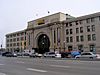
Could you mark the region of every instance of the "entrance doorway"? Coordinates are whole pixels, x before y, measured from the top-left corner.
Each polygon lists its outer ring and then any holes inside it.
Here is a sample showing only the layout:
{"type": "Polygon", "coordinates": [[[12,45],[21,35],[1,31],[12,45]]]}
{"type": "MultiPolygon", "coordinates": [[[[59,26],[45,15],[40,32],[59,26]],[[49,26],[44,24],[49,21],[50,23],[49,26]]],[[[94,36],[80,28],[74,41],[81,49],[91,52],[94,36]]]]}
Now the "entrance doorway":
{"type": "Polygon", "coordinates": [[[38,44],[37,42],[38,46],[38,53],[41,53],[42,54],[46,52],[49,52],[50,42],[48,36],[45,34],[40,35],[38,38],[38,42],[37,40],[38,44]]]}

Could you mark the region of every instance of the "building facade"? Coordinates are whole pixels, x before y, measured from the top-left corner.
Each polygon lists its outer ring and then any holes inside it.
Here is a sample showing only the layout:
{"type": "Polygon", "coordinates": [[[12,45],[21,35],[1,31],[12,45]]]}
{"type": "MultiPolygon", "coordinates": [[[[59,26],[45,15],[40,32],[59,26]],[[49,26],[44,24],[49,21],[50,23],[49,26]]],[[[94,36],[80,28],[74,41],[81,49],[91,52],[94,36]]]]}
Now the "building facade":
{"type": "Polygon", "coordinates": [[[50,51],[67,51],[78,50],[82,52],[83,51],[88,51],[95,52],[99,53],[100,51],[100,39],[99,41],[100,33],[100,12],[98,13],[91,14],[79,17],[73,17],[67,14],[65,14],[60,12],[58,13],[57,13],[47,16],[31,21],[28,22],[28,25],[26,29],[18,32],[11,33],[6,35],[6,49],[9,50],[15,50],[15,51],[19,49],[19,51],[22,51],[26,49],[30,50],[34,49],[36,52],[40,53],[44,53],[50,51]],[[23,35],[17,36],[17,34],[20,34],[23,33],[23,35]],[[18,36],[19,38],[21,40],[18,40],[18,36]],[[21,39],[23,36],[23,40],[21,39]],[[11,40],[12,38],[12,42],[11,40]],[[16,38],[16,42],[15,40],[16,38]],[[11,37],[12,36],[14,37],[11,37]]]}

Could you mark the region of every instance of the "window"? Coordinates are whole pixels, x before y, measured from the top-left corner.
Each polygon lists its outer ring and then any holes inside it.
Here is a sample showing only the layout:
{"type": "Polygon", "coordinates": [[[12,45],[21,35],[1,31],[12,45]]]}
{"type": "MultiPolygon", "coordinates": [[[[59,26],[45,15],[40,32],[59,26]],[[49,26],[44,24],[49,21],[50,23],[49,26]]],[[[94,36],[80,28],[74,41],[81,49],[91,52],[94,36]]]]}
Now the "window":
{"type": "Polygon", "coordinates": [[[87,26],[87,32],[90,32],[90,26],[87,26]]]}
{"type": "Polygon", "coordinates": [[[7,47],[9,47],[9,44],[7,44],[7,47]]]}
{"type": "Polygon", "coordinates": [[[10,44],[10,47],[12,47],[12,44],[10,44]]]}
{"type": "Polygon", "coordinates": [[[82,34],[80,37],[80,41],[84,41],[84,36],[82,34]]]}
{"type": "Polygon", "coordinates": [[[83,27],[80,27],[80,33],[83,33],[83,27]]]}
{"type": "Polygon", "coordinates": [[[9,42],[9,39],[6,41],[9,42]]]}
{"type": "Polygon", "coordinates": [[[19,38],[17,38],[17,41],[19,41],[19,38]]]}
{"type": "Polygon", "coordinates": [[[90,23],[90,19],[86,19],[86,23],[90,23]]]}
{"type": "Polygon", "coordinates": [[[80,20],[79,23],[82,24],[83,22],[84,21],[80,20]]]}
{"type": "Polygon", "coordinates": [[[70,42],[73,42],[73,37],[71,35],[70,39],[70,42]]]}
{"type": "Polygon", "coordinates": [[[79,28],[76,28],[76,33],[79,33],[79,28]]]}
{"type": "Polygon", "coordinates": [[[76,36],[76,42],[79,42],[79,36],[76,36]]]}
{"type": "Polygon", "coordinates": [[[95,22],[95,18],[91,18],[91,22],[95,22]]]}
{"type": "Polygon", "coordinates": [[[70,34],[69,33],[68,28],[66,31],[66,35],[70,34]]]}
{"type": "Polygon", "coordinates": [[[25,40],[23,39],[25,38],[21,37],[21,41],[25,40]]]}
{"type": "Polygon", "coordinates": [[[68,27],[68,23],[66,23],[66,27],[68,27]]]}
{"type": "Polygon", "coordinates": [[[100,20],[100,15],[99,17],[99,22],[100,20]]]}
{"type": "Polygon", "coordinates": [[[91,28],[92,31],[95,31],[95,25],[92,25],[91,28]]]}
{"type": "Polygon", "coordinates": [[[13,38],[13,42],[17,41],[16,40],[16,38],[13,38]]]}
{"type": "Polygon", "coordinates": [[[19,46],[19,43],[17,43],[17,46],[19,46]]]}
{"type": "Polygon", "coordinates": [[[90,52],[95,52],[96,50],[95,45],[90,45],[90,52]]]}
{"type": "Polygon", "coordinates": [[[10,42],[12,42],[12,39],[10,39],[10,42]]]}
{"type": "Polygon", "coordinates": [[[69,37],[66,37],[66,42],[69,43],[69,37]]]}
{"type": "Polygon", "coordinates": [[[88,41],[91,41],[91,35],[87,35],[88,41]]]}
{"type": "Polygon", "coordinates": [[[73,33],[71,28],[70,30],[70,34],[72,34],[73,33]]]}
{"type": "Polygon", "coordinates": [[[92,40],[95,41],[96,39],[96,34],[92,34],[92,40]]]}
{"type": "Polygon", "coordinates": [[[78,25],[78,21],[74,22],[77,24],[75,25],[78,25]]]}
{"type": "Polygon", "coordinates": [[[70,21],[69,26],[72,26],[72,23],[70,21]]]}

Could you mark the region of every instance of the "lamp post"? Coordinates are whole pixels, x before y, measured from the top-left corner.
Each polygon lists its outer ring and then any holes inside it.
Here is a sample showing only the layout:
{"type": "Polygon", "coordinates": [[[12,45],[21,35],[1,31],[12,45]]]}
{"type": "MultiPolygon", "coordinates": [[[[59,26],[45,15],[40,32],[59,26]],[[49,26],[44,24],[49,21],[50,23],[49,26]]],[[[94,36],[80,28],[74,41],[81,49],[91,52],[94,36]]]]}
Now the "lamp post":
{"type": "Polygon", "coordinates": [[[64,53],[65,51],[65,41],[63,42],[64,48],[64,53]]]}

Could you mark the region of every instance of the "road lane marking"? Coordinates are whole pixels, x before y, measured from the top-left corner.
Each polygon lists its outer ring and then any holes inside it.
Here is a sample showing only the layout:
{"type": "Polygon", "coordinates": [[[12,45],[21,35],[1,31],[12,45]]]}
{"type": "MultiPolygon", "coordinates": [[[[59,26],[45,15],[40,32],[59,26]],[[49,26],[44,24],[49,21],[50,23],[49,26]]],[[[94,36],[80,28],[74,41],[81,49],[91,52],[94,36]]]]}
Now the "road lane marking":
{"type": "Polygon", "coordinates": [[[27,68],[27,70],[39,72],[48,72],[44,70],[35,69],[31,68],[27,68]]]}
{"type": "Polygon", "coordinates": [[[20,64],[21,62],[22,64],[26,62],[20,61],[15,62],[20,64]]]}
{"type": "Polygon", "coordinates": [[[0,65],[4,65],[5,64],[0,64],[0,65]]]}
{"type": "Polygon", "coordinates": [[[0,73],[0,75],[7,75],[4,73],[0,73]]]}
{"type": "Polygon", "coordinates": [[[62,68],[60,67],[65,68],[70,68],[70,66],[66,66],[56,65],[50,65],[50,66],[55,67],[59,67],[62,68]]]}

